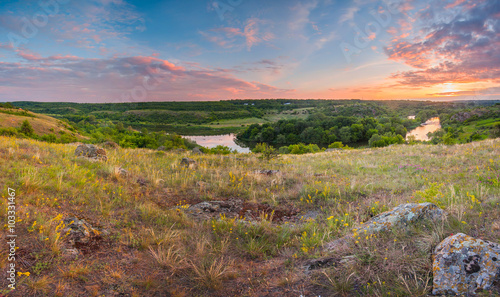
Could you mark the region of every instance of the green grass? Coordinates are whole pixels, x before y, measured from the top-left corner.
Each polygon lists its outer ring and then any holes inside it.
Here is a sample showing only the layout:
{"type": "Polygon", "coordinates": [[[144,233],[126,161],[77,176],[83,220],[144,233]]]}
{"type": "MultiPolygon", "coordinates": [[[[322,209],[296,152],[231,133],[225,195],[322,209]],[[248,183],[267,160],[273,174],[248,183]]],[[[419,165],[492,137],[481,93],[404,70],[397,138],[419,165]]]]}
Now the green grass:
{"type": "MultiPolygon", "coordinates": [[[[115,292],[137,296],[264,296],[270,291],[279,292],[280,296],[312,295],[331,296],[335,294],[370,296],[422,296],[429,292],[432,284],[430,251],[450,233],[464,232],[483,239],[500,242],[500,221],[497,216],[500,199],[500,139],[451,146],[403,145],[373,149],[360,149],[301,155],[286,155],[265,162],[253,154],[239,154],[236,158],[213,155],[197,155],[166,153],[143,149],[108,149],[108,162],[91,162],[74,156],[75,145],[50,144],[29,140],[0,137],[0,182],[3,186],[0,217],[5,225],[7,186],[16,189],[18,220],[16,230],[19,237],[19,251],[33,263],[20,269],[31,273],[11,296],[29,296],[53,291],[56,296],[76,296],[105,295],[111,287],[115,292]],[[449,215],[447,221],[440,225],[424,224],[411,227],[406,232],[396,231],[361,238],[350,249],[331,254],[322,251],[322,245],[346,234],[375,215],[403,203],[425,201],[439,204],[449,215]],[[65,254],[68,239],[58,236],[59,221],[69,216],[76,216],[109,233],[76,258],[65,254]],[[203,201],[238,199],[248,206],[274,209],[274,213],[260,213],[253,219],[239,220],[236,211],[204,219],[192,217],[184,211],[191,205],[203,201]],[[305,260],[331,255],[344,264],[305,273],[303,267],[305,260]],[[299,211],[294,219],[272,220],[283,208],[299,211]],[[195,168],[180,167],[180,160],[187,155],[198,162],[195,168]],[[259,169],[278,169],[281,174],[268,176],[255,173],[259,169]],[[300,219],[309,212],[317,213],[316,219],[300,219]],[[124,167],[129,173],[122,177],[116,166],[124,167]],[[138,179],[147,181],[141,185],[138,179]]],[[[0,269],[6,269],[5,248],[0,256],[0,269]]],[[[0,286],[5,289],[7,280],[1,279],[0,286]]]]}

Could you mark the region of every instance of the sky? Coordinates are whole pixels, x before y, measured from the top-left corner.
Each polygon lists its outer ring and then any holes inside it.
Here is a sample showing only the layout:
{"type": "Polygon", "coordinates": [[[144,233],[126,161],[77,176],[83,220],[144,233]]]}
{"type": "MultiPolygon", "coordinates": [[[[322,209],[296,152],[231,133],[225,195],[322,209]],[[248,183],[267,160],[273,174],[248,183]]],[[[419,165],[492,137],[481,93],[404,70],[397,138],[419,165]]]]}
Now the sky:
{"type": "Polygon", "coordinates": [[[23,1],[1,0],[0,5],[0,101],[110,102],[165,101],[183,101],[286,98],[293,99],[352,99],[477,100],[500,100],[500,1],[496,0],[418,0],[272,0],[202,0],[168,1],[138,0],[27,0],[23,1]]]}

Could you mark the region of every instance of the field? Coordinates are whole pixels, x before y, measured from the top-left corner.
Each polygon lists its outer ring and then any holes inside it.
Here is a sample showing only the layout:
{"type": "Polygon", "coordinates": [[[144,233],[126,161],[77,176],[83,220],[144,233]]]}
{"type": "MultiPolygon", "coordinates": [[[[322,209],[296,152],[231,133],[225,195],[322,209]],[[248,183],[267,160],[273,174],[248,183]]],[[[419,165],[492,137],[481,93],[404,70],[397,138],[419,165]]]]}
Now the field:
{"type": "MultiPolygon", "coordinates": [[[[500,243],[500,221],[498,217],[500,198],[500,138],[459,145],[395,145],[384,148],[349,150],[303,155],[285,155],[269,160],[250,154],[224,156],[166,152],[143,149],[109,149],[107,162],[93,162],[74,156],[75,145],[51,144],[32,140],[0,137],[0,181],[5,199],[8,186],[16,191],[17,220],[15,229],[18,239],[16,267],[23,274],[18,276],[18,289],[8,296],[204,296],[426,296],[432,287],[431,250],[444,238],[453,233],[462,233],[500,243]],[[444,224],[414,226],[405,231],[395,231],[358,239],[353,247],[333,255],[338,260],[335,266],[309,271],[303,267],[308,260],[330,255],[321,249],[324,244],[342,236],[377,214],[403,203],[431,201],[446,210],[448,217],[444,224]],[[61,232],[68,218],[84,219],[99,232],[87,242],[73,246],[66,234],[61,232]],[[218,207],[199,212],[192,206],[204,201],[218,201],[218,207]],[[190,168],[181,166],[180,160],[188,155],[198,163],[190,168]],[[280,170],[270,175],[255,172],[263,169],[280,170]]],[[[6,200],[2,199],[0,215],[7,231],[6,200]]],[[[7,269],[7,249],[1,249],[0,268],[7,269]]],[[[1,278],[0,287],[6,289],[6,278],[1,278]]]]}

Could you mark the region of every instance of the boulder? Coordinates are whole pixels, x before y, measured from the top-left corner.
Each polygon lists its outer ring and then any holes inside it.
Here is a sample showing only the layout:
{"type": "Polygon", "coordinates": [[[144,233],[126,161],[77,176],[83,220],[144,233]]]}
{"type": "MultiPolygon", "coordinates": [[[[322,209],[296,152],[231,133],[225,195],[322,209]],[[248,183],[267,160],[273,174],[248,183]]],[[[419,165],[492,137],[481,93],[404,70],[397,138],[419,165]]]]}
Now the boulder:
{"type": "Polygon", "coordinates": [[[159,151],[165,151],[166,149],[166,147],[164,146],[160,146],[156,149],[159,151]]]}
{"type": "Polygon", "coordinates": [[[102,160],[107,161],[106,151],[103,149],[91,144],[80,144],[75,150],[75,156],[84,157],[93,160],[102,160]]]}
{"type": "Polygon", "coordinates": [[[355,237],[355,234],[373,234],[382,231],[386,231],[396,227],[404,227],[426,219],[434,221],[443,220],[445,217],[445,212],[434,204],[432,203],[422,203],[418,204],[410,203],[406,203],[398,206],[388,211],[378,215],[366,222],[356,229],[356,233],[347,235],[344,237],[325,244],[325,248],[329,250],[335,249],[340,244],[338,243],[344,244],[347,238],[355,237]]]}
{"type": "Polygon", "coordinates": [[[499,244],[474,238],[463,233],[459,233],[448,237],[439,244],[435,249],[433,256],[433,294],[473,295],[482,290],[488,290],[492,288],[494,281],[498,279],[500,271],[500,246],[499,244]]]}
{"type": "Polygon", "coordinates": [[[181,166],[187,167],[191,168],[191,167],[195,166],[196,162],[196,161],[190,158],[184,157],[186,158],[182,158],[181,163],[180,161],[181,166]]]}
{"type": "Polygon", "coordinates": [[[357,229],[357,233],[363,234],[365,230],[370,234],[388,230],[394,227],[403,227],[423,219],[427,219],[435,221],[444,219],[445,215],[444,211],[433,203],[426,202],[418,204],[410,203],[400,205],[388,211],[374,217],[357,229]]]}
{"type": "Polygon", "coordinates": [[[203,155],[204,154],[199,147],[194,147],[196,148],[193,148],[192,152],[195,154],[199,155],[203,155]]]}

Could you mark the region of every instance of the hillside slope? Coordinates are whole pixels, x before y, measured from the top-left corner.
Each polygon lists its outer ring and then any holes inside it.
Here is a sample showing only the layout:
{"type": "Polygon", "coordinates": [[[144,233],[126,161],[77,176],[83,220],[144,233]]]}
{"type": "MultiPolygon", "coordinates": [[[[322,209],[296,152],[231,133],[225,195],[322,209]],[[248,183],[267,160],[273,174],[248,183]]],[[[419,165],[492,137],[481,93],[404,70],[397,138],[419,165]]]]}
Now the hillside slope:
{"type": "Polygon", "coordinates": [[[27,111],[20,109],[15,109],[1,108],[0,106],[0,128],[19,128],[23,121],[28,120],[33,128],[34,129],[34,133],[40,136],[47,134],[57,134],[55,135],[68,134],[74,136],[79,139],[83,139],[84,137],[75,132],[70,130],[71,128],[69,125],[59,120],[52,117],[27,111]]]}
{"type": "MultiPolygon", "coordinates": [[[[22,274],[17,277],[18,289],[7,296],[252,296],[425,296],[432,288],[432,269],[430,253],[439,242],[450,234],[460,232],[496,242],[500,242],[500,221],[498,215],[500,199],[500,139],[451,146],[399,145],[377,149],[350,150],[304,155],[285,155],[270,161],[261,160],[254,154],[231,156],[175,154],[141,149],[107,150],[108,162],[94,162],[74,156],[76,146],[38,142],[31,140],[0,137],[0,181],[3,198],[0,213],[5,231],[1,234],[6,240],[8,187],[15,189],[17,218],[14,232],[17,236],[16,267],[22,274]],[[390,232],[359,240],[353,248],[336,253],[335,266],[306,272],[303,266],[306,261],[328,255],[321,247],[326,243],[341,237],[372,217],[402,203],[431,201],[446,210],[449,218],[443,224],[418,226],[405,232],[390,232]],[[197,162],[185,168],[180,162],[185,156],[197,162]]],[[[9,263],[6,249],[0,249],[0,268],[5,272],[9,263]]],[[[0,288],[7,288],[7,279],[1,278],[0,288]]]]}

